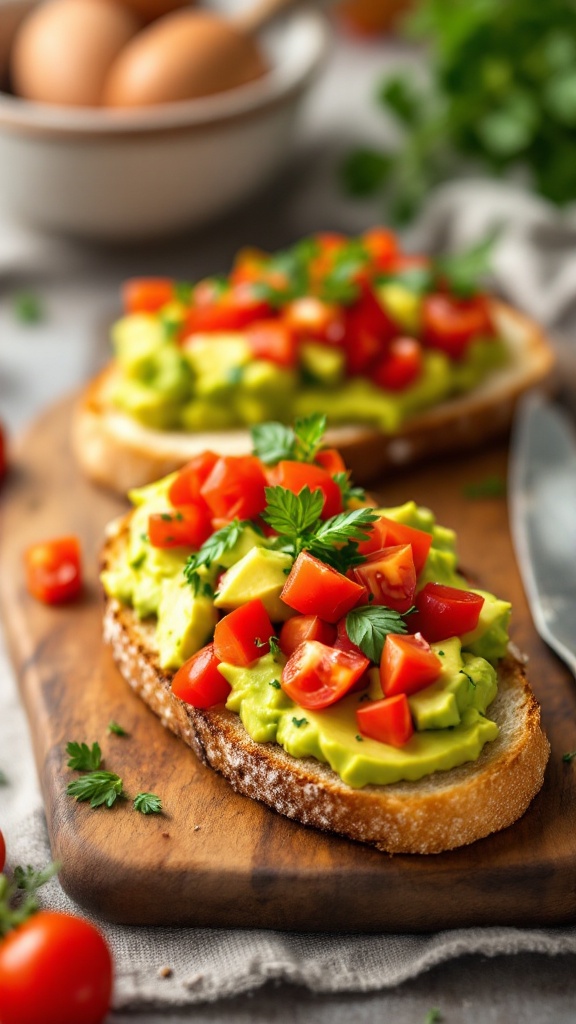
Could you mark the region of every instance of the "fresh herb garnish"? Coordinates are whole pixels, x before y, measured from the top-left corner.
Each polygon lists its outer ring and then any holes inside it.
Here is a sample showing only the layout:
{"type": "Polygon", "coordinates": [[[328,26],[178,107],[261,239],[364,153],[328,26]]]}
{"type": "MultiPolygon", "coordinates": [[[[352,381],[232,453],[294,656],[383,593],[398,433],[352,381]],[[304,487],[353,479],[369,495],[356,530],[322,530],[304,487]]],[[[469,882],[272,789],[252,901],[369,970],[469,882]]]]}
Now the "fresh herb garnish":
{"type": "Polygon", "coordinates": [[[278,533],[277,546],[291,554],[295,559],[304,549],[341,572],[364,560],[358,551],[358,543],[369,536],[369,527],[378,517],[372,508],[358,508],[341,513],[326,520],[320,520],[324,497],[320,490],[311,491],[305,486],[298,495],[279,486],[266,488],[267,505],[263,515],[264,520],[278,533]]]}
{"type": "Polygon", "coordinates": [[[133,802],[134,809],[145,815],[152,814],[162,813],[162,805],[161,798],[156,795],[151,793],[144,792],[137,794],[133,802]]]}
{"type": "Polygon", "coordinates": [[[41,870],[37,870],[29,865],[24,868],[19,866],[15,867],[11,881],[6,874],[0,874],[0,937],[4,937],[12,930],[20,925],[35,913],[39,908],[39,902],[37,898],[37,890],[51,879],[58,871],[61,866],[57,863],[53,863],[41,870]],[[25,893],[24,897],[20,899],[20,893],[25,893]]]}
{"type": "Polygon", "coordinates": [[[281,650],[278,637],[272,636],[269,640],[269,648],[270,652],[274,657],[281,653],[281,650]]]}
{"type": "Polygon", "coordinates": [[[97,742],[93,743],[91,748],[85,743],[69,742],[66,747],[66,751],[70,758],[67,763],[68,767],[78,771],[95,771],[100,768],[102,761],[102,755],[100,746],[97,742]]]}
{"type": "Polygon", "coordinates": [[[484,238],[464,252],[438,257],[435,262],[436,270],[447,285],[452,293],[461,298],[471,298],[477,291],[480,282],[486,279],[490,271],[494,249],[500,230],[492,230],[484,238]]]}
{"type": "Polygon", "coordinates": [[[463,489],[464,496],[470,499],[477,499],[503,497],[506,495],[506,483],[505,479],[497,475],[491,475],[482,480],[466,484],[463,489]]]}
{"type": "Polygon", "coordinates": [[[562,758],[563,762],[569,763],[574,759],[576,758],[576,750],[574,751],[565,753],[562,758]]]}
{"type": "Polygon", "coordinates": [[[269,681],[269,685],[276,689],[281,689],[281,684],[278,679],[274,679],[269,681]]]}
{"type": "Polygon", "coordinates": [[[427,1013],[425,1019],[424,1024],[439,1024],[442,1020],[442,1016],[441,1011],[437,1008],[431,1008],[427,1013]]]}
{"type": "Polygon", "coordinates": [[[397,634],[404,634],[408,632],[407,627],[402,614],[398,612],[381,605],[365,605],[350,611],[346,617],[346,631],[351,642],[360,648],[365,656],[378,665],[382,656],[382,652],[386,636],[390,633],[397,634]]]}
{"type": "Polygon", "coordinates": [[[121,737],[125,737],[129,735],[129,734],[120,724],[113,720],[111,720],[108,725],[108,732],[121,737]]]}
{"type": "Polygon", "coordinates": [[[357,734],[356,734],[355,738],[357,742],[363,742],[364,738],[361,735],[357,734]]]}
{"type": "Polygon", "coordinates": [[[195,554],[189,556],[184,569],[184,575],[187,581],[194,588],[195,593],[206,592],[206,581],[199,576],[198,569],[204,566],[208,567],[214,563],[218,563],[224,553],[232,549],[238,541],[247,524],[256,530],[256,526],[252,522],[235,518],[230,523],[218,530],[209,537],[195,554]]]}
{"type": "Polygon", "coordinates": [[[21,323],[30,324],[35,324],[40,322],[43,318],[42,304],[38,296],[29,291],[22,291],[15,295],[13,301],[14,314],[21,323]]]}
{"type": "Polygon", "coordinates": [[[255,425],[251,430],[254,454],[266,465],[273,465],[282,460],[291,460],[303,462],[313,462],[320,449],[326,426],[326,415],[317,413],[306,417],[297,418],[292,428],[276,422],[255,425]]]}
{"type": "Polygon", "coordinates": [[[299,719],[294,716],[293,715],[292,720],[293,724],[298,728],[308,724],[308,720],[304,717],[300,719],[299,719]]]}
{"type": "Polygon", "coordinates": [[[111,808],[119,798],[124,796],[122,779],[114,773],[106,771],[94,771],[79,778],[69,783],[66,792],[80,802],[89,801],[92,808],[103,806],[111,808]]]}

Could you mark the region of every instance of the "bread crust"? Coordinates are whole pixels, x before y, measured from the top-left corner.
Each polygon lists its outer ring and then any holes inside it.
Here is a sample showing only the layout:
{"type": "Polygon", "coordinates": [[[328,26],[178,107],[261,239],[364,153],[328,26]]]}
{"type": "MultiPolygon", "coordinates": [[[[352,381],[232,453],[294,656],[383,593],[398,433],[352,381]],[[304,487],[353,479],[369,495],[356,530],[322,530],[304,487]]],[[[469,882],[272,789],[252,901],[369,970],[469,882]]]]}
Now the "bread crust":
{"type": "MultiPolygon", "coordinates": [[[[505,433],[510,426],[516,402],[522,392],[549,377],[554,363],[553,353],[543,333],[536,323],[503,303],[492,299],[491,308],[495,322],[510,351],[510,364],[492,374],[472,392],[446,401],[412,417],[392,436],[370,426],[354,425],[331,428],[326,434],[326,445],[338,447],[357,483],[369,483],[389,468],[418,461],[429,456],[470,449],[505,433]]],[[[132,417],[113,408],[108,397],[115,375],[114,364],[110,364],[90,383],[77,402],[72,420],[72,443],[77,460],[88,478],[123,494],[132,487],[143,486],[176,469],[202,450],[213,449],[224,455],[244,455],[252,450],[249,430],[191,433],[153,430],[137,423],[132,417]]]]}
{"type": "MultiPolygon", "coordinates": [[[[250,738],[237,715],[221,706],[207,710],[195,709],[174,696],[171,690],[172,674],[160,669],[154,647],[155,620],[138,620],[132,609],[108,598],[104,618],[104,637],[124,678],[166,726],[192,748],[199,759],[223,775],[237,792],[262,802],[289,818],[375,846],[380,851],[391,853],[437,853],[471,843],[515,822],[524,812],[541,787],[550,747],[540,725],[540,708],[528,684],[521,656],[512,650],[498,667],[499,691],[489,713],[501,730],[496,740],[486,744],[477,761],[434,774],[418,781],[352,789],[328,766],[311,757],[295,758],[275,743],[257,743],[250,738]]],[[[104,566],[112,567],[122,544],[122,527],[111,535],[104,550],[104,566]]]]}

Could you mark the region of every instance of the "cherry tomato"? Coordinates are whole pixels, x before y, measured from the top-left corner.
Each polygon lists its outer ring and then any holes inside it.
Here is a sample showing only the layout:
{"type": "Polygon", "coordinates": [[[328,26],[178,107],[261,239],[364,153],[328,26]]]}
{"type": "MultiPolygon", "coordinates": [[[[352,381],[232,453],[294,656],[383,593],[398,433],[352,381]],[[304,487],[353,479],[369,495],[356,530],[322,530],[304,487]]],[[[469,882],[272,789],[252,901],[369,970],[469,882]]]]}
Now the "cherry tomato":
{"type": "Polygon", "coordinates": [[[307,640],[300,645],[289,658],[282,672],[282,688],[294,701],[304,708],[312,710],[321,709],[329,706],[346,695],[369,667],[370,661],[364,655],[331,647],[315,640],[307,640]]]}
{"type": "Polygon", "coordinates": [[[209,644],[197,652],[180,667],[173,678],[171,686],[173,693],[182,700],[197,708],[207,708],[225,702],[230,692],[231,687],[218,670],[220,662],[214,653],[214,644],[209,644]]]}
{"type": "Polygon", "coordinates": [[[302,551],[296,559],[280,596],[284,602],[302,614],[316,614],[329,623],[335,623],[362,599],[366,593],[364,587],[355,582],[313,556],[308,551],[302,551]]]}
{"type": "Polygon", "coordinates": [[[402,746],[412,737],[414,730],[408,700],[405,693],[400,693],[395,696],[367,703],[358,708],[356,712],[356,717],[359,730],[362,734],[372,739],[398,747],[402,746]]]}
{"type": "Polygon", "coordinates": [[[181,505],[178,509],[161,513],[154,513],[148,516],[148,534],[151,545],[161,549],[167,549],[179,547],[190,547],[198,550],[204,542],[212,533],[212,525],[209,511],[205,503],[197,503],[193,505],[181,505]]]}
{"type": "Polygon", "coordinates": [[[81,554],[79,540],[74,535],[35,544],[28,548],[24,555],[27,586],[30,593],[36,598],[44,603],[55,604],[68,601],[78,596],[82,588],[81,554]]]}
{"type": "Polygon", "coordinates": [[[270,483],[278,485],[296,494],[300,493],[306,486],[312,491],[319,490],[323,493],[323,504],[320,518],[326,519],[338,514],[342,511],[342,492],[328,471],[319,466],[291,460],[281,460],[268,474],[270,483]]]}
{"type": "Polygon", "coordinates": [[[187,505],[197,502],[200,497],[200,489],[218,460],[219,456],[210,451],[205,451],[191,460],[178,472],[168,491],[169,500],[174,506],[187,505]]]}
{"type": "Polygon", "coordinates": [[[479,594],[436,583],[427,583],[415,598],[416,612],[410,620],[410,625],[415,631],[420,632],[430,642],[440,641],[453,636],[460,636],[475,629],[477,625],[484,600],[479,594]]]}
{"type": "Polygon", "coordinates": [[[111,954],[101,933],[86,920],[63,913],[41,910],[5,937],[0,944],[0,1009],[2,1024],[101,1024],[110,1006],[113,970],[111,954]]]}
{"type": "Polygon", "coordinates": [[[336,632],[334,625],[326,622],[316,615],[296,615],[284,622],[279,637],[280,648],[286,656],[290,656],[297,647],[306,640],[317,640],[328,646],[332,646],[336,637],[336,632]]]}
{"type": "Polygon", "coordinates": [[[388,351],[376,365],[372,372],[372,379],[378,386],[386,390],[397,391],[403,390],[416,381],[421,375],[423,367],[423,357],[422,346],[418,340],[407,337],[400,337],[391,341],[388,351]]]}
{"type": "Polygon", "coordinates": [[[393,520],[383,516],[372,524],[370,538],[359,543],[359,552],[367,556],[388,546],[410,544],[412,548],[412,553],[416,574],[419,575],[425,565],[432,543],[432,535],[425,531],[393,520]]]}
{"type": "Polygon", "coordinates": [[[254,357],[260,359],[264,359],[283,367],[291,368],[296,365],[297,357],[296,339],[288,324],[277,318],[275,319],[257,320],[247,326],[245,336],[254,357]]]}
{"type": "Polygon", "coordinates": [[[261,600],[254,599],[234,610],[220,620],[215,627],[213,649],[217,660],[244,667],[269,652],[269,640],[274,634],[272,623],[261,600]]]}
{"type": "Polygon", "coordinates": [[[413,604],[416,585],[416,574],[411,545],[406,544],[388,547],[369,556],[366,561],[353,570],[354,579],[372,594],[375,604],[384,605],[399,612],[406,612],[413,604]]]}
{"type": "Polygon", "coordinates": [[[244,519],[254,518],[262,512],[266,506],[265,489],[267,482],[260,460],[254,456],[225,456],[218,459],[200,489],[200,494],[209,506],[213,517],[221,520],[230,521],[235,518],[244,519]]]}
{"type": "Polygon", "coordinates": [[[3,871],[5,863],[6,851],[5,843],[4,838],[2,832],[0,832],[0,872],[3,871]]]}
{"type": "Polygon", "coordinates": [[[462,358],[470,341],[474,338],[493,334],[493,330],[487,301],[482,295],[468,300],[463,300],[441,293],[434,293],[424,297],[422,313],[424,338],[426,343],[445,352],[453,359],[462,358]]]}
{"type": "Polygon", "coordinates": [[[387,698],[401,693],[412,694],[434,682],[442,670],[441,660],[432,650],[421,634],[409,635],[387,634],[385,641],[380,666],[380,674],[382,689],[387,698]]]}
{"type": "Polygon", "coordinates": [[[389,343],[397,334],[397,327],[378,301],[371,287],[364,287],[358,301],[346,309],[346,324],[345,343],[347,359],[347,370],[350,375],[367,374],[378,361],[385,355],[389,343]]]}
{"type": "Polygon", "coordinates": [[[175,296],[174,282],[169,278],[135,278],[127,280],[122,287],[122,296],[125,313],[130,314],[144,312],[153,313],[174,300],[175,296]]]}

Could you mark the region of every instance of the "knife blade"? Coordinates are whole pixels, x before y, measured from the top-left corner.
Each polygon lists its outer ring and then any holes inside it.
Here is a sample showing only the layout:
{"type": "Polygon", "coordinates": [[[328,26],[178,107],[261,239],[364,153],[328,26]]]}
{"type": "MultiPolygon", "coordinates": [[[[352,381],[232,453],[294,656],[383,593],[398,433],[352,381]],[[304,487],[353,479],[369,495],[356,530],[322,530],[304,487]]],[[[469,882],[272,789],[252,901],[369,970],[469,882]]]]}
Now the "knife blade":
{"type": "Polygon", "coordinates": [[[515,418],[511,444],[508,480],[510,525],[517,561],[535,626],[541,637],[566,663],[576,677],[576,434],[574,426],[565,411],[538,392],[525,396],[519,404],[515,418]]]}

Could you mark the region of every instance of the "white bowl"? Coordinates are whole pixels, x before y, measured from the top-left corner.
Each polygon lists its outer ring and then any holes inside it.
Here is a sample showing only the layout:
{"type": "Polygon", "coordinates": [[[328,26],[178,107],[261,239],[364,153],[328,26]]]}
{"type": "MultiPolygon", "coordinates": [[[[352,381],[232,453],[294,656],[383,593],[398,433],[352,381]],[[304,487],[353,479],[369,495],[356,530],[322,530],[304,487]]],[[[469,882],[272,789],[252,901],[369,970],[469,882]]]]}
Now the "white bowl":
{"type": "MultiPolygon", "coordinates": [[[[124,241],[167,234],[201,224],[226,211],[261,186],[281,166],[291,148],[298,109],[325,56],[328,39],[327,23],[319,13],[295,12],[262,37],[272,70],[259,80],[215,96],[129,111],[36,104],[0,91],[0,212],[36,228],[99,239],[124,241]]],[[[0,82],[5,82],[10,40],[24,13],[34,4],[20,0],[0,0],[0,82]]]]}

